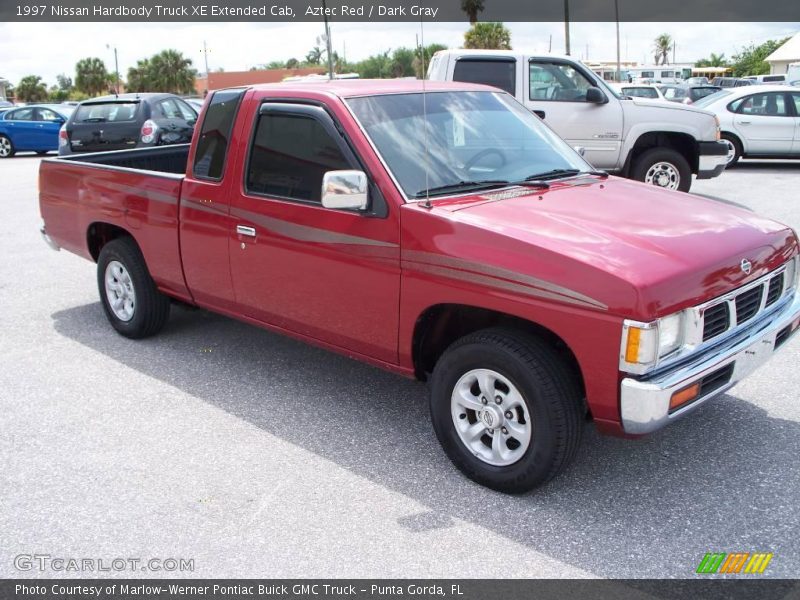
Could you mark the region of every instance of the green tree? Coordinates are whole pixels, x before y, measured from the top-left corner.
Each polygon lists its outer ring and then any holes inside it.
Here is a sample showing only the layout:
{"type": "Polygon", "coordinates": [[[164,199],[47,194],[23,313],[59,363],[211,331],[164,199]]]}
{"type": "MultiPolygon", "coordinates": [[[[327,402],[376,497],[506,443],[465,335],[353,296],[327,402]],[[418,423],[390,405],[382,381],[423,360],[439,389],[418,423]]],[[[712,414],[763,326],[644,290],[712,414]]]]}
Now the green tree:
{"type": "Polygon", "coordinates": [[[175,49],[164,50],[149,59],[149,81],[152,87],[150,91],[183,94],[193,93],[195,89],[195,80],[198,72],[192,67],[192,61],[175,49]]]}
{"type": "Polygon", "coordinates": [[[70,95],[74,90],[72,82],[72,79],[64,74],[60,74],[56,76],[57,84],[52,86],[49,91],[49,100],[55,102],[62,102],[69,99],[70,95]]]}
{"type": "Polygon", "coordinates": [[[656,65],[661,64],[669,64],[669,54],[673,47],[673,41],[670,35],[666,33],[662,33],[655,38],[653,47],[655,63],[656,65]]]}
{"type": "Polygon", "coordinates": [[[494,22],[485,22],[481,23],[474,23],[464,35],[464,48],[475,49],[495,49],[508,50],[512,49],[510,41],[510,32],[502,23],[494,22]]]}
{"type": "Polygon", "coordinates": [[[413,63],[414,73],[417,78],[424,78],[426,75],[426,71],[433,55],[440,50],[446,50],[448,47],[442,44],[434,43],[422,48],[417,48],[415,57],[413,63]]]}
{"type": "Polygon", "coordinates": [[[298,59],[294,58],[291,58],[287,60],[285,64],[285,68],[290,69],[296,69],[300,67],[300,63],[298,59]]]}
{"type": "Polygon", "coordinates": [[[737,77],[752,75],[766,74],[770,72],[770,65],[764,59],[771,54],[786,42],[789,38],[788,37],[780,40],[770,40],[757,46],[752,44],[744,48],[737,54],[732,57],[732,63],[733,75],[737,77]]]}
{"type": "Polygon", "coordinates": [[[355,70],[359,75],[360,78],[366,78],[370,79],[377,78],[388,78],[392,76],[391,59],[388,51],[371,56],[355,64],[355,70]]]}
{"type": "Polygon", "coordinates": [[[152,71],[149,59],[138,60],[135,67],[130,67],[127,74],[127,82],[126,87],[129,92],[143,92],[152,91],[153,85],[150,78],[152,71]]]}
{"type": "Polygon", "coordinates": [[[325,52],[319,45],[316,45],[308,52],[305,58],[305,62],[310,65],[319,65],[322,63],[325,52]]]}
{"type": "Polygon", "coordinates": [[[714,53],[711,53],[709,58],[704,58],[697,61],[694,66],[699,68],[706,67],[722,67],[727,66],[728,62],[725,58],[724,53],[718,55],[714,53]]]}
{"type": "Polygon", "coordinates": [[[42,102],[47,100],[48,92],[46,84],[42,82],[41,77],[33,75],[23,77],[15,89],[15,97],[17,101],[29,103],[42,102]]]}
{"type": "Polygon", "coordinates": [[[461,0],[461,9],[467,14],[470,24],[473,25],[478,21],[478,13],[484,11],[484,0],[461,0]]]}
{"type": "Polygon", "coordinates": [[[79,60],[76,66],[75,88],[91,96],[95,96],[108,90],[109,74],[106,69],[104,62],[98,58],[90,57],[79,60]]]}

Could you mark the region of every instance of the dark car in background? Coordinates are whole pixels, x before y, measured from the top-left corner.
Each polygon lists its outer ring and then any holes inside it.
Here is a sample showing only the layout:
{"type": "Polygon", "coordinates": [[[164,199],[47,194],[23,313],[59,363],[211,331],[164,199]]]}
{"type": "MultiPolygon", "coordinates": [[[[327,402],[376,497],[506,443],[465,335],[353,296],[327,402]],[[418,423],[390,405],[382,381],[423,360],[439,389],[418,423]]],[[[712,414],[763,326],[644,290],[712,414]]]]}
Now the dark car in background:
{"type": "Polygon", "coordinates": [[[132,93],[97,98],[85,101],[79,104],[60,132],[59,154],[64,155],[76,153],[118,150],[190,142],[198,112],[178,96],[165,93],[132,93]]]}
{"type": "Polygon", "coordinates": [[[723,88],[729,88],[747,86],[756,84],[753,80],[744,78],[728,77],[715,77],[710,84],[723,88]]]}
{"type": "Polygon", "coordinates": [[[41,154],[57,150],[59,146],[59,131],[72,112],[73,107],[60,105],[36,104],[22,107],[14,107],[0,110],[0,154],[0,158],[9,158],[22,151],[31,151],[41,154]]]}
{"type": "Polygon", "coordinates": [[[720,87],[712,85],[670,85],[667,84],[658,86],[662,92],[665,99],[674,102],[679,102],[685,104],[692,104],[704,97],[720,91],[720,87]]]}

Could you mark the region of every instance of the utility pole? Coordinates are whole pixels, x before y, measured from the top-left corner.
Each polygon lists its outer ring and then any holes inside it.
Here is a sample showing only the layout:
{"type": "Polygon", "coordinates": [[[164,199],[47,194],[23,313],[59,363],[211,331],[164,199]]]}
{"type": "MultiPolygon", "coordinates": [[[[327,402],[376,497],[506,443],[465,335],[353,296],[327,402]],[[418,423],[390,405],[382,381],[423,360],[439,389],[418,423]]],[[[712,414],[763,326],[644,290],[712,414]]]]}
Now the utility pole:
{"type": "Polygon", "coordinates": [[[552,34],[550,34],[549,39],[548,53],[551,53],[552,51],[552,34]]]}
{"type": "Polygon", "coordinates": [[[565,54],[570,56],[570,40],[569,17],[569,0],[564,0],[565,29],[565,54]]]}
{"type": "Polygon", "coordinates": [[[203,49],[205,69],[206,78],[205,89],[205,94],[207,95],[209,90],[210,76],[209,68],[208,63],[208,51],[205,39],[203,42],[203,49]]]}
{"type": "Polygon", "coordinates": [[[673,65],[675,64],[676,60],[676,42],[673,42],[673,65]]]}
{"type": "Polygon", "coordinates": [[[614,0],[615,8],[616,32],[616,74],[615,81],[621,81],[621,69],[620,46],[619,12],[618,4],[618,0],[614,0]]]}
{"type": "MultiPolygon", "coordinates": [[[[116,47],[113,48],[114,53],[115,65],[115,95],[119,96],[120,88],[120,82],[118,62],[118,52],[116,47]]],[[[106,44],[106,48],[109,49],[111,48],[109,44],[106,44]]]]}
{"type": "Polygon", "coordinates": [[[329,81],[334,79],[334,73],[332,51],[331,38],[326,6],[325,0],[322,0],[322,5],[325,29],[326,49],[328,64],[329,81]]]}

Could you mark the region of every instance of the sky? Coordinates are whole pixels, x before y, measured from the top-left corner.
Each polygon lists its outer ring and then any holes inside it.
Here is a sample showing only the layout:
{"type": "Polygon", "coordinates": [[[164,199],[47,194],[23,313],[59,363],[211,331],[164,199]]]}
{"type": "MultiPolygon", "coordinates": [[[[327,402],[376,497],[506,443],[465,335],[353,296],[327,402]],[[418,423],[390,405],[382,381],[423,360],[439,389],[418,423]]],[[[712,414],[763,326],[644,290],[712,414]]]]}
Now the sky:
{"type": "MultiPolygon", "coordinates": [[[[113,47],[117,47],[122,78],[137,61],[167,48],[175,48],[194,61],[195,68],[203,72],[203,40],[207,41],[210,70],[242,71],[256,65],[294,57],[301,60],[323,32],[323,23],[11,23],[0,23],[0,76],[16,84],[24,75],[39,75],[50,85],[61,72],[74,78],[74,65],[81,57],[94,56],[103,59],[111,72],[114,68],[113,47]]],[[[713,52],[730,57],[749,44],[792,35],[800,30],[800,23],[620,23],[621,59],[652,63],[653,40],[659,33],[669,33],[676,41],[676,62],[692,62],[713,52]]],[[[420,32],[420,23],[341,23],[331,25],[333,48],[352,62],[385,50],[402,46],[413,47],[420,32]]],[[[571,23],[572,56],[589,61],[616,61],[615,23],[571,23]]],[[[564,52],[564,23],[506,23],[510,30],[513,49],[546,53],[552,36],[552,52],[564,52]]],[[[423,34],[426,44],[437,42],[453,47],[461,47],[467,23],[425,23],[423,34]]]]}

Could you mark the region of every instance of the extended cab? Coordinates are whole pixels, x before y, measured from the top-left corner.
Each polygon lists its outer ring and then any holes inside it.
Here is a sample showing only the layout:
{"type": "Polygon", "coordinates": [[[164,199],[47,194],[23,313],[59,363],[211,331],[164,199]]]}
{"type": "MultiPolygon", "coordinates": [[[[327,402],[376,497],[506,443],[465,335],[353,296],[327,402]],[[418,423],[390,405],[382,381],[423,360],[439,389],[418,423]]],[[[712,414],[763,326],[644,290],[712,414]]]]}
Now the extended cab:
{"type": "Polygon", "coordinates": [[[446,453],[469,478],[506,492],[524,492],[558,474],[575,453],[588,415],[603,432],[635,436],[660,428],[726,390],[766,360],[799,327],[798,238],[790,228],[727,204],[617,178],[595,171],[582,157],[508,94],[486,86],[396,80],[282,84],[216,91],[207,101],[191,144],[119,151],[43,160],[40,171],[40,203],[45,241],[96,262],[100,299],[110,324],[123,335],[136,339],[157,333],[167,322],[171,300],[195,305],[276,330],[407,376],[430,381],[432,423],[446,453]]]}
{"type": "Polygon", "coordinates": [[[491,85],[508,92],[541,118],[572,146],[582,148],[586,159],[596,167],[669,189],[689,191],[693,173],[700,179],[720,176],[726,165],[727,148],[720,141],[719,123],[712,113],[682,105],[671,105],[642,98],[621,95],[610,87],[588,67],[568,56],[547,55],[526,55],[512,51],[457,49],[437,52],[431,59],[427,77],[432,80],[469,82],[491,85]]]}

